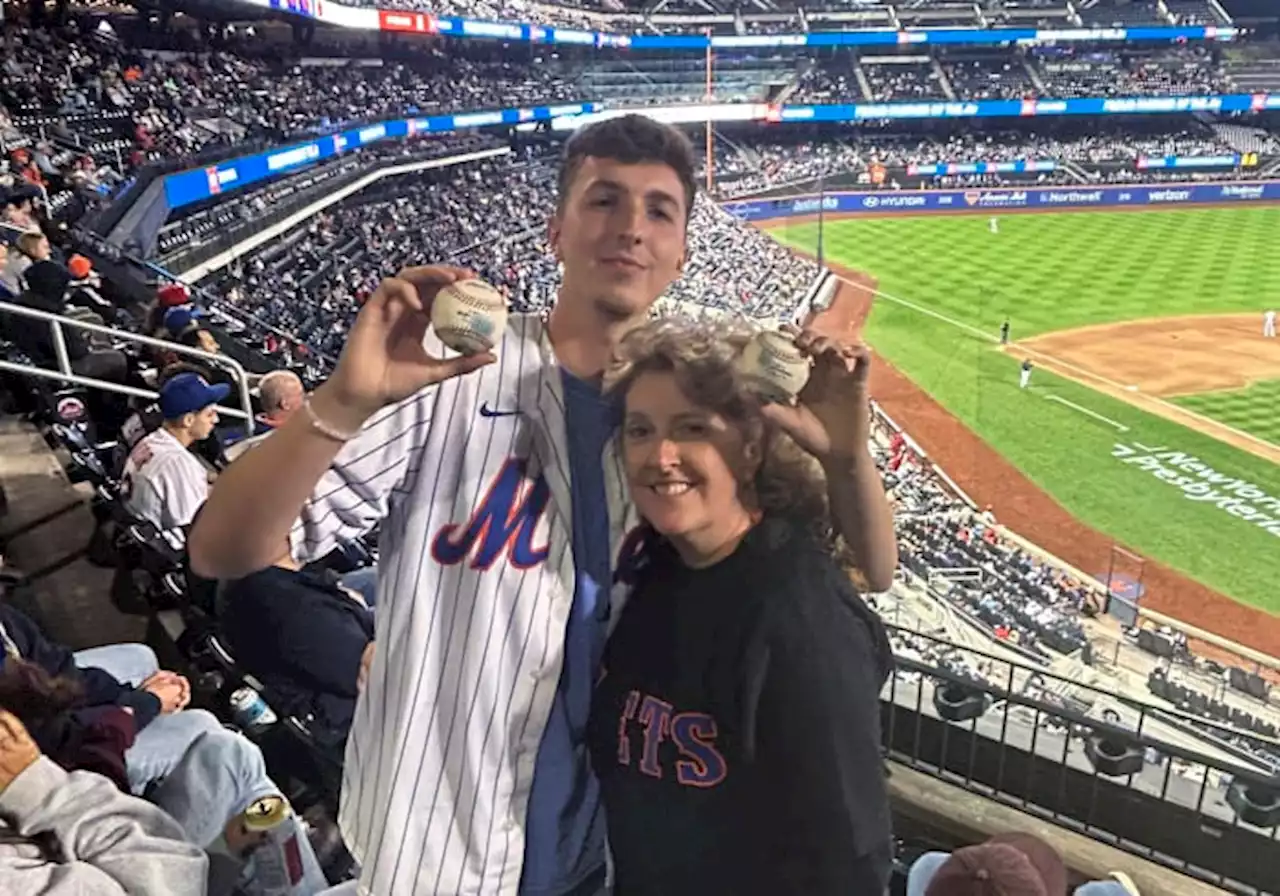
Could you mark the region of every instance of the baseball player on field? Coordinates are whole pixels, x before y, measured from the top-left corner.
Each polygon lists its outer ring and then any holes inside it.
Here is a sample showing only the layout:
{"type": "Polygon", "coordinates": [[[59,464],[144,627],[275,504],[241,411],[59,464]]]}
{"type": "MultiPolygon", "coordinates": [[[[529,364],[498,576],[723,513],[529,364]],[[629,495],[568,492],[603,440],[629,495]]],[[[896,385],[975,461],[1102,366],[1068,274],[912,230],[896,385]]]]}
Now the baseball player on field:
{"type": "Polygon", "coordinates": [[[1263,328],[1263,336],[1266,338],[1275,338],[1277,334],[1276,321],[1276,310],[1270,309],[1264,313],[1263,328]]]}
{"type": "MultiPolygon", "coordinates": [[[[587,714],[606,636],[626,595],[612,573],[638,522],[613,440],[619,410],[600,392],[600,377],[618,341],[681,273],[686,257],[686,230],[696,189],[691,147],[679,131],[631,114],[586,126],[567,145],[548,240],[564,271],[558,299],[548,315],[513,315],[494,353],[453,357],[429,330],[429,306],[436,291],[470,273],[443,266],[409,269],[382,283],[358,315],[336,371],[295,416],[224,472],[190,536],[191,563],[198,574],[231,579],[272,563],[287,535],[299,560],[321,557],[339,542],[381,524],[376,654],[356,712],[346,754],[339,825],[361,871],[358,893],[385,896],[440,894],[596,895],[605,887],[605,830],[586,750],[587,714]]],[[[769,414],[825,466],[834,514],[873,591],[888,588],[897,557],[889,509],[870,455],[866,349],[810,335],[815,363],[829,367],[821,393],[806,393],[797,407],[772,406],[769,414]]]]}

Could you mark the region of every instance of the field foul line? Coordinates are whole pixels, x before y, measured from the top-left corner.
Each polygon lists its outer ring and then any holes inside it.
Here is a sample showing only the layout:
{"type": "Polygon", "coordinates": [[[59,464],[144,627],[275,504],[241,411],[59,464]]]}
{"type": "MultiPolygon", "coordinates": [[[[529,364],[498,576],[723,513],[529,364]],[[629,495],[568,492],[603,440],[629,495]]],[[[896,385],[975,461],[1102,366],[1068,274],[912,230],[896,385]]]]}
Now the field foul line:
{"type": "MultiPolygon", "coordinates": [[[[1165,408],[1172,412],[1175,416],[1180,415],[1195,419],[1210,429],[1216,428],[1227,431],[1244,440],[1274,451],[1278,446],[1274,443],[1221,421],[1144,392],[1131,385],[1123,384],[1045,352],[1021,345],[1018,350],[1044,358],[1059,366],[1071,369],[1084,377],[1091,378],[1103,383],[1114,389],[1141,394],[1146,400],[1165,408]]],[[[1134,405],[1137,409],[1142,410],[1140,406],[1134,405]]]]}
{"type": "Polygon", "coordinates": [[[987,332],[903,298],[897,297],[876,289],[870,289],[867,285],[837,276],[840,280],[849,286],[870,293],[875,297],[885,299],[936,319],[990,342],[998,342],[998,338],[987,332]]]}
{"type": "MultiPolygon", "coordinates": [[[[865,285],[837,275],[839,279],[847,285],[919,312],[993,343],[998,343],[998,337],[970,325],[903,298],[891,295],[877,289],[870,289],[865,285]]],[[[1177,414],[1181,414],[1199,421],[1209,427],[1216,427],[1229,432],[1240,438],[1272,450],[1278,448],[1277,444],[1235,427],[1187,408],[1146,393],[1141,393],[1145,399],[1162,406],[1177,414]]],[[[1084,377],[1096,380],[1118,390],[1137,391],[1133,388],[1042,351],[1023,345],[1018,345],[1020,351],[1047,359],[1058,365],[1072,370],[1084,377]]]]}
{"type": "Polygon", "coordinates": [[[1127,432],[1130,428],[1092,410],[1059,396],[1050,394],[1043,397],[1047,400],[1055,401],[1072,408],[1098,420],[1114,427],[1120,431],[1127,432]]]}

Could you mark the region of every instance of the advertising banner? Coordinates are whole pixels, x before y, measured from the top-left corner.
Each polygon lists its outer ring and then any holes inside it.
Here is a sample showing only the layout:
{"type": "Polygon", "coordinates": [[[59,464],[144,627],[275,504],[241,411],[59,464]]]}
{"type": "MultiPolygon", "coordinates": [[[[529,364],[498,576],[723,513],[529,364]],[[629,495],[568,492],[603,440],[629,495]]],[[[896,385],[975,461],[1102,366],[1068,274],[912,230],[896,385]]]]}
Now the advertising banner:
{"type": "Polygon", "coordinates": [[[523,108],[393,120],[365,126],[260,153],[239,157],[214,165],[169,175],[164,180],[164,191],[170,209],[178,208],[255,182],[300,168],[343,152],[382,142],[421,134],[495,125],[514,125],[592,112],[600,107],[595,102],[523,108]]]}
{"type": "Polygon", "coordinates": [[[1280,201],[1280,181],[1231,183],[1061,187],[1001,188],[962,190],[893,190],[846,192],[775,199],[724,202],[725,210],[744,220],[757,221],[822,212],[830,214],[858,214],[925,213],[939,211],[997,213],[1002,210],[1104,207],[1176,206],[1182,204],[1280,201]]]}

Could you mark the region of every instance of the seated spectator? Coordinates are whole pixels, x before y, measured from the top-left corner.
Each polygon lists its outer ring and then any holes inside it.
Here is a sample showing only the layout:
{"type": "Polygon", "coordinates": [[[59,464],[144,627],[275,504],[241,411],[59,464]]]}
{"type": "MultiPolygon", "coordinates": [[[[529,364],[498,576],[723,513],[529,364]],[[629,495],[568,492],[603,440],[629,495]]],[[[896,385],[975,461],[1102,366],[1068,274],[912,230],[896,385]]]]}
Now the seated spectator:
{"type": "MultiPolygon", "coordinates": [[[[61,331],[69,373],[114,384],[127,384],[131,378],[130,365],[126,355],[95,334],[88,336],[84,330],[71,326],[62,326],[61,331]]],[[[50,259],[43,259],[27,266],[24,278],[29,288],[16,298],[15,304],[54,315],[67,316],[66,299],[70,275],[62,265],[50,259]]],[[[2,320],[5,332],[34,365],[49,370],[63,370],[48,321],[11,313],[2,320]]],[[[91,418],[107,432],[115,432],[128,413],[127,401],[120,395],[101,389],[91,389],[86,398],[91,418]]],[[[42,235],[39,240],[48,246],[42,235]]],[[[99,316],[95,322],[103,323],[99,316]]]]}
{"type": "Polygon", "coordinates": [[[171,309],[190,304],[191,299],[189,290],[183,285],[174,283],[164,286],[157,290],[156,303],[149,308],[143,326],[143,332],[147,335],[159,338],[169,338],[164,325],[165,316],[171,309]]]}
{"type": "Polygon", "coordinates": [[[209,471],[189,449],[193,444],[211,436],[218,419],[216,403],[226,398],[230,391],[226,385],[211,385],[196,373],[183,372],[167,380],[161,388],[159,406],[163,422],[159,428],[137,443],[125,464],[122,479],[122,491],[127,505],[133,513],[165,531],[186,527],[208,496],[209,471]]]}
{"type": "Polygon", "coordinates": [[[51,246],[47,238],[39,229],[35,228],[22,233],[14,242],[8,262],[8,276],[19,292],[27,289],[26,276],[29,268],[35,263],[49,259],[52,253],[51,246]]]}
{"type": "MultiPolygon", "coordinates": [[[[180,334],[177,338],[178,342],[188,347],[200,350],[210,354],[220,354],[221,346],[210,330],[200,325],[196,315],[192,315],[192,321],[180,334]]],[[[176,313],[190,314],[184,309],[174,309],[176,313]]]]}
{"type": "MultiPolygon", "coordinates": [[[[199,322],[199,315],[184,308],[173,310],[185,314],[191,314],[191,321],[182,331],[176,341],[181,345],[213,355],[224,355],[220,345],[213,333],[199,322]]],[[[238,392],[238,379],[229,367],[196,358],[188,358],[188,362],[200,368],[205,379],[215,385],[225,385],[234,393],[238,392]]]]}
{"type": "MultiPolygon", "coordinates": [[[[84,673],[61,677],[52,675],[35,662],[14,655],[7,658],[0,670],[0,707],[14,713],[38,742],[43,753],[65,769],[90,771],[103,775],[125,792],[131,792],[124,753],[133,744],[138,728],[134,707],[112,703],[89,703],[103,698],[103,691],[119,689],[119,682],[110,681],[96,669],[84,673]],[[86,681],[93,685],[93,690],[86,686],[86,681]]],[[[142,696],[145,692],[120,690],[122,694],[142,696]]]]}
{"type": "Polygon", "coordinates": [[[283,700],[283,708],[292,714],[316,719],[328,736],[324,739],[333,744],[344,742],[374,649],[373,613],[358,594],[340,584],[331,574],[307,570],[294,560],[287,545],[275,564],[241,579],[225,583],[220,599],[219,626],[238,662],[283,700]]]}
{"type": "Polygon", "coordinates": [[[263,376],[258,385],[260,411],[255,419],[255,434],[228,447],[226,452],[228,460],[233,461],[240,455],[266,437],[273,430],[284,424],[302,406],[306,396],[305,386],[295,372],[284,370],[274,370],[263,376]]]}
{"type": "MultiPolygon", "coordinates": [[[[33,621],[12,607],[0,603],[0,635],[4,648],[4,663],[0,665],[0,671],[6,671],[10,663],[22,660],[53,678],[66,681],[78,694],[78,698],[67,703],[75,709],[73,721],[82,726],[91,724],[106,708],[119,707],[129,714],[140,737],[163,715],[178,713],[189,701],[189,683],[181,676],[158,669],[138,680],[138,686],[126,685],[117,677],[88,661],[78,664],[76,656],[68,649],[47,639],[33,621]]],[[[158,752],[168,752],[171,730],[181,726],[181,722],[158,724],[158,736],[146,738],[124,782],[135,792],[141,792],[150,781],[161,777],[177,757],[169,756],[159,763],[151,759],[152,747],[158,752]]],[[[39,725],[32,727],[32,735],[46,752],[55,753],[63,749],[68,736],[68,721],[58,720],[46,727],[39,725]]],[[[148,653],[153,661],[155,655],[140,645],[123,645],[148,653]]],[[[108,648],[98,648],[98,655],[109,657],[108,648]]],[[[84,652],[81,659],[92,660],[93,652],[84,652]]],[[[52,696],[44,702],[53,703],[52,696]]],[[[34,720],[26,719],[30,727],[34,720]]]]}
{"type": "Polygon", "coordinates": [[[188,305],[181,305],[166,309],[163,316],[161,334],[164,339],[188,344],[184,338],[190,333],[196,332],[199,328],[198,318],[200,313],[188,305]]]}
{"type": "Polygon", "coordinates": [[[35,215],[33,200],[40,193],[33,186],[20,184],[13,187],[6,193],[0,213],[0,221],[23,231],[38,230],[38,221],[35,215]]]}
{"type": "Polygon", "coordinates": [[[98,273],[93,270],[92,262],[82,255],[71,255],[67,263],[67,270],[70,276],[65,299],[69,307],[68,314],[72,313],[71,308],[80,309],[87,313],[85,319],[92,315],[98,316],[100,322],[104,319],[115,321],[118,309],[101,295],[102,281],[98,273]]]}
{"type": "MultiPolygon", "coordinates": [[[[1052,846],[1032,835],[1021,833],[1000,834],[980,844],[962,848],[952,853],[930,852],[917,859],[908,873],[906,896],[987,896],[996,892],[1007,896],[1066,896],[1068,889],[1068,874],[1064,862],[1052,846]]],[[[1131,880],[1124,873],[1114,872],[1111,880],[1086,883],[1074,891],[1074,896],[1140,896],[1131,880]]]]}
{"type": "Polygon", "coordinates": [[[25,270],[23,275],[29,292],[39,295],[41,308],[57,309],[57,313],[65,313],[67,293],[72,278],[67,268],[47,255],[32,262],[25,270]]]}
{"type": "MultiPolygon", "coordinates": [[[[134,795],[146,794],[181,825],[189,840],[202,847],[228,851],[234,859],[256,844],[244,829],[243,814],[255,800],[282,793],[267,775],[260,750],[248,740],[224,728],[214,716],[201,710],[184,710],[191,692],[185,678],[159,669],[154,653],[142,644],[117,644],[74,653],[44,637],[31,620],[11,608],[0,606],[5,658],[0,671],[0,708],[8,708],[24,722],[43,751],[66,769],[100,772],[134,795]]],[[[306,893],[317,892],[327,884],[298,821],[293,819],[306,893]]],[[[240,871],[247,894],[263,890],[250,865],[240,871]]]]}
{"type": "Polygon", "coordinates": [[[209,862],[202,850],[185,840],[181,827],[156,806],[118,791],[106,778],[88,771],[67,772],[45,756],[20,721],[9,711],[0,710],[0,892],[38,896],[73,893],[85,896],[204,896],[209,862]]]}
{"type": "MultiPolygon", "coordinates": [[[[120,459],[119,469],[123,467],[124,461],[137,443],[160,427],[163,422],[163,416],[157,401],[139,406],[124,422],[119,432],[119,439],[125,449],[124,457],[120,459]]],[[[154,386],[159,390],[169,380],[181,373],[191,373],[200,374],[200,370],[192,365],[176,363],[162,369],[154,386]]]]}
{"type": "Polygon", "coordinates": [[[9,276],[11,252],[0,244],[0,301],[13,302],[17,300],[21,292],[21,288],[16,276],[9,276]]]}

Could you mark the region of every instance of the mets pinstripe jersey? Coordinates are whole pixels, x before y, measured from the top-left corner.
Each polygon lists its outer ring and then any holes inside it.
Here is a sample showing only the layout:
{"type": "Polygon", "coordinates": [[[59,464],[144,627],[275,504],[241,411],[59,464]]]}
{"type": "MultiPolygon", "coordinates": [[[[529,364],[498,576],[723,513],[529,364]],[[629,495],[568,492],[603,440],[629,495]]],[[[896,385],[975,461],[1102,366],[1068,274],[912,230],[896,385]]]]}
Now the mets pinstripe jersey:
{"type": "MultiPolygon", "coordinates": [[[[343,450],[315,489],[291,535],[298,559],[314,559],[381,521],[375,658],[366,689],[359,700],[346,753],[340,823],[348,847],[362,867],[360,893],[381,896],[439,894],[515,894],[520,881],[525,819],[535,760],[560,676],[565,632],[574,593],[571,498],[561,377],[542,318],[516,315],[510,322],[493,365],[431,387],[377,414],[343,450]]],[[[638,520],[628,499],[621,461],[611,446],[602,458],[609,509],[611,554],[615,559],[638,520]]],[[[626,594],[614,587],[614,619],[626,594]]]]}

